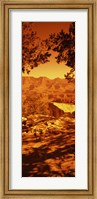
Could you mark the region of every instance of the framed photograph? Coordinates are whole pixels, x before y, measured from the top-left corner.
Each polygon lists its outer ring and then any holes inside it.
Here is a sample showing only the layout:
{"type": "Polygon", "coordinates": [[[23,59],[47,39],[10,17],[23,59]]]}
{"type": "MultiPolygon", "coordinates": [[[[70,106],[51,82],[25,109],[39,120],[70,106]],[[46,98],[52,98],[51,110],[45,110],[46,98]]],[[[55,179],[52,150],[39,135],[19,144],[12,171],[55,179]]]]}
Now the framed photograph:
{"type": "Polygon", "coordinates": [[[1,132],[0,136],[1,140],[1,161],[0,166],[1,182],[0,186],[1,190],[0,194],[1,198],[46,198],[84,198],[97,199],[97,194],[96,188],[97,184],[97,162],[96,141],[97,137],[96,133],[96,120],[97,116],[96,109],[96,100],[97,94],[96,89],[97,73],[96,62],[97,42],[96,35],[97,31],[96,22],[96,1],[79,1],[74,2],[70,1],[50,1],[27,1],[2,0],[0,4],[1,14],[0,37],[1,49],[1,65],[0,70],[1,86],[1,106],[0,110],[1,116],[1,132]]]}

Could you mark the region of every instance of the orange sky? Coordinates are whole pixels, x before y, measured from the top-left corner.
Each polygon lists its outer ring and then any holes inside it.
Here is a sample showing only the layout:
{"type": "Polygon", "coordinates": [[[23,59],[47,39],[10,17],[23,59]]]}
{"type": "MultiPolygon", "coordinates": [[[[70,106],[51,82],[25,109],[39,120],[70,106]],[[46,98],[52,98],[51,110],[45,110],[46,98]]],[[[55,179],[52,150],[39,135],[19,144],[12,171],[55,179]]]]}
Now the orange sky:
{"type": "MultiPolygon", "coordinates": [[[[52,52],[52,54],[50,58],[50,62],[43,64],[41,64],[37,67],[30,71],[29,75],[25,74],[27,73],[23,74],[23,76],[27,75],[25,76],[31,76],[36,77],[45,76],[51,79],[58,78],[56,77],[63,78],[64,78],[64,74],[65,74],[70,70],[69,67],[65,66],[65,64],[63,62],[59,64],[58,65],[55,59],[55,55],[56,56],[55,52],[52,52]]],[[[64,32],[68,32],[69,31],[69,27],[71,23],[69,22],[32,22],[31,27],[32,30],[37,32],[37,36],[41,38],[42,39],[46,39],[49,35],[49,34],[53,33],[57,33],[61,31],[63,28],[64,32]]],[[[26,21],[25,23],[27,23],[26,21]]]]}
{"type": "Polygon", "coordinates": [[[42,39],[46,39],[49,35],[49,34],[53,33],[57,33],[61,30],[63,29],[66,33],[67,32],[69,31],[69,27],[71,23],[72,22],[32,22],[33,26],[33,30],[37,32],[37,35],[42,39]]]}

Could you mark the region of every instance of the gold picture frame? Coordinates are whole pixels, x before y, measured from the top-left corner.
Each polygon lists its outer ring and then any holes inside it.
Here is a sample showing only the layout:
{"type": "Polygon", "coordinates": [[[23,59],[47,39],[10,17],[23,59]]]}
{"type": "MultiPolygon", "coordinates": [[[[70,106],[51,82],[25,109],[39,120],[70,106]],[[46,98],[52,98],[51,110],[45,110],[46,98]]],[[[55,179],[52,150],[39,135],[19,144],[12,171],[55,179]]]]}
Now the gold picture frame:
{"type": "Polygon", "coordinates": [[[35,0],[31,0],[27,1],[21,0],[1,0],[0,5],[1,12],[0,29],[0,52],[1,56],[0,73],[0,100],[1,130],[0,136],[1,140],[1,144],[0,155],[1,156],[0,163],[0,198],[26,198],[53,199],[58,198],[63,199],[67,198],[92,199],[97,199],[97,170],[96,172],[97,166],[97,149],[96,145],[97,135],[97,112],[96,108],[97,96],[96,86],[97,80],[97,60],[96,56],[97,48],[97,36],[96,38],[97,30],[96,20],[97,16],[96,9],[97,5],[97,1],[87,0],[83,1],[79,0],[75,1],[69,0],[71,1],[64,0],[58,1],[60,0],[41,0],[43,1],[35,0]],[[12,9],[38,9],[36,8],[43,9],[83,9],[87,9],[88,15],[88,85],[89,91],[88,98],[89,102],[88,107],[88,161],[88,190],[56,190],[51,191],[51,190],[46,191],[41,190],[37,191],[27,190],[9,190],[9,123],[10,119],[9,114],[10,109],[9,108],[9,80],[10,76],[9,71],[9,10],[12,9]]]}

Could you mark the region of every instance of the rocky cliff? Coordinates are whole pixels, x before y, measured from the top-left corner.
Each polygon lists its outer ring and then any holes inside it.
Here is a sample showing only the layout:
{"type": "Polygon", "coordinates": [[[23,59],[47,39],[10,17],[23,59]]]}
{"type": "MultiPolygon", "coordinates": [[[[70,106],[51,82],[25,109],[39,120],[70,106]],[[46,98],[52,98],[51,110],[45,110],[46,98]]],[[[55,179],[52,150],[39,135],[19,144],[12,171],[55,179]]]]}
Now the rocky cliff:
{"type": "Polygon", "coordinates": [[[70,115],[74,116],[75,112],[75,105],[73,104],[60,103],[54,102],[53,102],[49,103],[49,105],[50,115],[56,117],[57,118],[63,115],[68,116],[66,115],[70,116],[70,115]]]}
{"type": "Polygon", "coordinates": [[[59,108],[52,103],[49,103],[49,105],[50,115],[53,116],[57,118],[63,115],[64,113],[64,111],[59,108]]]}

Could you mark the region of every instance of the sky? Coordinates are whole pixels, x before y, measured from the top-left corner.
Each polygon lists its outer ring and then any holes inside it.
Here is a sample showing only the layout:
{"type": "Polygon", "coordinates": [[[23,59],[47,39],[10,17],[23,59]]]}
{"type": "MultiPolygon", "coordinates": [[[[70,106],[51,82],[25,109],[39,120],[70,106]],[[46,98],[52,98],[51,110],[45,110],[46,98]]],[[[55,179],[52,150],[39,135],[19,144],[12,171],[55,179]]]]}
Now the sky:
{"type": "MultiPolygon", "coordinates": [[[[55,59],[56,53],[54,52],[52,52],[52,54],[50,58],[50,62],[44,63],[46,64],[41,64],[37,67],[31,70],[31,73],[30,71],[29,75],[26,74],[28,73],[23,73],[23,76],[28,76],[32,76],[37,78],[43,76],[43,77],[45,76],[51,79],[58,78],[56,77],[63,78],[64,78],[64,74],[65,74],[70,71],[70,68],[66,66],[63,62],[59,64],[57,63],[55,59]]],[[[69,22],[32,22],[31,29],[32,30],[37,32],[37,36],[41,38],[42,39],[46,39],[49,35],[49,34],[53,33],[57,33],[61,31],[63,28],[64,32],[67,32],[68,34],[69,30],[69,27],[71,23],[69,22]]],[[[27,23],[26,21],[25,23],[27,23]]]]}

